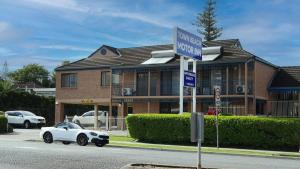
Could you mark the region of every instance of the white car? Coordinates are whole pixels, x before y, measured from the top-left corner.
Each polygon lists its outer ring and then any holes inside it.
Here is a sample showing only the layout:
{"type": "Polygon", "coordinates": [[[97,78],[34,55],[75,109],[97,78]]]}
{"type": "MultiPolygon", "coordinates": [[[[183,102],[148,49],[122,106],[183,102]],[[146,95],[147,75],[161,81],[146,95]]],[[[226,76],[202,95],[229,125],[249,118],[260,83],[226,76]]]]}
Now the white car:
{"type": "Polygon", "coordinates": [[[33,126],[43,127],[41,126],[45,125],[46,121],[44,117],[38,116],[33,113],[28,111],[23,111],[19,110],[17,111],[6,111],[5,114],[6,119],[7,117],[8,123],[9,124],[14,125],[23,126],[27,129],[33,126]]]}
{"type": "MultiPolygon", "coordinates": [[[[73,123],[76,123],[82,125],[93,125],[94,123],[94,111],[89,111],[84,113],[80,116],[75,115],[72,120],[73,123]]],[[[98,121],[103,124],[105,124],[107,111],[98,111],[98,121]]]]}
{"type": "Polygon", "coordinates": [[[41,128],[40,137],[46,143],[51,143],[54,141],[62,141],[63,144],[69,144],[72,142],[77,142],[79,146],[84,146],[88,144],[89,143],[94,143],[96,146],[101,147],[109,143],[109,137],[108,133],[104,132],[90,130],[86,130],[78,124],[70,122],[61,122],[63,123],[59,123],[53,127],[43,127],[41,128]]]}

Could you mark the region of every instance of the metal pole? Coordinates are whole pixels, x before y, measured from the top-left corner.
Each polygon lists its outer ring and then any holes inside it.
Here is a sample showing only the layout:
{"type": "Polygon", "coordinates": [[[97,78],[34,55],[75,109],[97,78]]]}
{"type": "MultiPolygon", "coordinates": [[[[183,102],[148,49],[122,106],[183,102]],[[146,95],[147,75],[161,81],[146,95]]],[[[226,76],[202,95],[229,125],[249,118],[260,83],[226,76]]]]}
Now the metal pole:
{"type": "Polygon", "coordinates": [[[216,127],[217,141],[217,147],[219,150],[219,131],[218,118],[218,108],[216,108],[216,127]]]}
{"type": "Polygon", "coordinates": [[[192,108],[192,112],[196,112],[196,91],[197,77],[197,70],[196,66],[197,66],[196,62],[198,61],[194,60],[193,61],[193,71],[196,75],[195,83],[195,87],[193,89],[193,100],[192,104],[193,104],[192,108]]]}
{"type": "Polygon", "coordinates": [[[184,70],[184,57],[182,56],[180,56],[180,87],[179,85],[180,90],[180,94],[179,107],[179,114],[183,114],[183,86],[184,70]]]}
{"type": "Polygon", "coordinates": [[[198,165],[197,169],[202,169],[201,160],[201,133],[199,137],[200,137],[198,140],[198,165]]]}

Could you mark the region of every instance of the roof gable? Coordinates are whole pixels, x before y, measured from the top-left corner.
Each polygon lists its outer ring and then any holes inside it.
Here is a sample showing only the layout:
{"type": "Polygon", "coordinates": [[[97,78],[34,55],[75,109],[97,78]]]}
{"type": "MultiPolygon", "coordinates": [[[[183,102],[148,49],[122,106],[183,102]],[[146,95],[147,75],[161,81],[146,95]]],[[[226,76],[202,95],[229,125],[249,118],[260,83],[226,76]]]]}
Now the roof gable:
{"type": "Polygon", "coordinates": [[[293,67],[284,67],[280,68],[280,69],[276,74],[270,86],[271,90],[273,88],[278,88],[295,87],[300,87],[300,68],[299,66],[295,66],[293,67]]]}

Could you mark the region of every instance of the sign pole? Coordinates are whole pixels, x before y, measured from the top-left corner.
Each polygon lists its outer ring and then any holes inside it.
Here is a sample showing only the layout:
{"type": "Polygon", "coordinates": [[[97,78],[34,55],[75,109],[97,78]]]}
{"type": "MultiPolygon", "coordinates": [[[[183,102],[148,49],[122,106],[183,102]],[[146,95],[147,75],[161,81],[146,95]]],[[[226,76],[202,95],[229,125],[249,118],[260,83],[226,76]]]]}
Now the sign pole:
{"type": "Polygon", "coordinates": [[[198,165],[197,169],[202,169],[201,160],[201,133],[198,140],[198,165]]]}
{"type": "Polygon", "coordinates": [[[183,82],[184,84],[183,78],[184,80],[184,56],[180,56],[180,87],[179,85],[180,90],[180,94],[179,107],[179,114],[183,114],[183,90],[184,86],[183,82]]]}
{"type": "Polygon", "coordinates": [[[219,130],[218,117],[218,110],[216,110],[216,127],[217,141],[217,147],[219,150],[219,130]]]}
{"type": "Polygon", "coordinates": [[[196,86],[197,82],[196,84],[197,80],[197,70],[196,65],[197,67],[197,61],[195,60],[193,60],[193,71],[196,75],[195,82],[195,87],[191,89],[193,90],[192,94],[193,92],[192,101],[193,99],[192,106],[192,112],[196,112],[196,86]]]}
{"type": "Polygon", "coordinates": [[[217,148],[219,149],[219,123],[218,125],[219,121],[218,119],[219,109],[221,105],[221,100],[220,96],[221,94],[221,90],[220,86],[215,86],[214,89],[215,104],[216,120],[216,133],[217,137],[216,135],[217,148]]]}

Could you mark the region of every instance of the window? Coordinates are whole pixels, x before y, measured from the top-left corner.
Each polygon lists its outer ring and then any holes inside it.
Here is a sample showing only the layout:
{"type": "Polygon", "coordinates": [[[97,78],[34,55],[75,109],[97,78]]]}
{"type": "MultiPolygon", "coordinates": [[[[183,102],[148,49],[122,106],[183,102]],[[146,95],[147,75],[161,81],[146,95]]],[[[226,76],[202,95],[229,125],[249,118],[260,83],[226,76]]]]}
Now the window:
{"type": "Polygon", "coordinates": [[[63,122],[61,123],[60,123],[55,126],[56,128],[60,128],[63,129],[64,127],[68,127],[67,123],[63,122]]]}
{"type": "Polygon", "coordinates": [[[76,88],[77,86],[77,74],[73,73],[69,73],[67,74],[62,74],[61,77],[61,87],[70,88],[76,88]]]}
{"type": "Polygon", "coordinates": [[[90,111],[90,112],[85,113],[82,115],[83,117],[90,116],[94,116],[94,111],[90,111]]]}
{"type": "Polygon", "coordinates": [[[139,96],[147,96],[148,94],[148,73],[146,72],[138,72],[137,75],[137,81],[136,92],[138,93],[135,93],[139,96]]]}
{"type": "Polygon", "coordinates": [[[110,71],[105,71],[101,72],[101,86],[109,86],[110,84],[110,71]]]}

